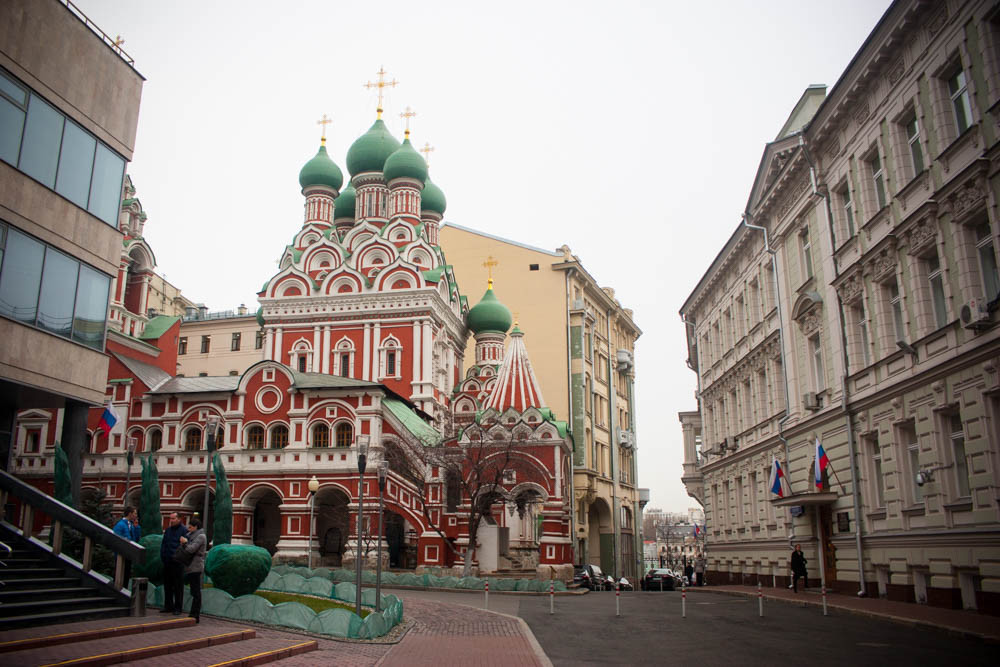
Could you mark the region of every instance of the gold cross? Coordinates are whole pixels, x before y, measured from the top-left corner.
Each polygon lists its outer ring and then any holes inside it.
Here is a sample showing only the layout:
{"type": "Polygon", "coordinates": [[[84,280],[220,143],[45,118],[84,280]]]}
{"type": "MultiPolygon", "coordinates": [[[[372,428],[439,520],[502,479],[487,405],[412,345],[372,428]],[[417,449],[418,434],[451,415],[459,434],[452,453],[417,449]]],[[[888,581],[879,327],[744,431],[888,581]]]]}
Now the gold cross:
{"type": "Polygon", "coordinates": [[[321,142],[325,145],[326,138],[325,135],[326,125],[331,124],[333,119],[329,119],[325,113],[324,113],[321,120],[317,121],[317,124],[321,125],[322,133],[321,142]]]}
{"type": "Polygon", "coordinates": [[[385,75],[386,73],[380,65],[380,70],[377,72],[378,76],[378,81],[374,82],[369,81],[364,84],[364,87],[371,89],[372,88],[378,88],[378,96],[377,117],[380,118],[383,110],[383,89],[386,87],[395,87],[399,83],[394,79],[389,82],[385,81],[385,75]]]}
{"type": "Polygon", "coordinates": [[[427,141],[425,144],[419,151],[424,154],[425,163],[427,163],[429,169],[429,153],[435,150],[427,141]]]}
{"type": "Polygon", "coordinates": [[[487,260],[482,265],[488,269],[488,289],[492,289],[493,285],[492,270],[494,266],[497,266],[499,262],[491,256],[488,256],[487,260]]]}
{"type": "Polygon", "coordinates": [[[125,43],[125,40],[120,36],[122,35],[117,35],[113,45],[116,47],[119,47],[125,43]]]}
{"type": "Polygon", "coordinates": [[[405,119],[406,128],[405,129],[405,136],[408,137],[410,132],[410,119],[418,114],[414,111],[412,111],[411,107],[407,106],[404,112],[400,114],[400,117],[405,119]]]}

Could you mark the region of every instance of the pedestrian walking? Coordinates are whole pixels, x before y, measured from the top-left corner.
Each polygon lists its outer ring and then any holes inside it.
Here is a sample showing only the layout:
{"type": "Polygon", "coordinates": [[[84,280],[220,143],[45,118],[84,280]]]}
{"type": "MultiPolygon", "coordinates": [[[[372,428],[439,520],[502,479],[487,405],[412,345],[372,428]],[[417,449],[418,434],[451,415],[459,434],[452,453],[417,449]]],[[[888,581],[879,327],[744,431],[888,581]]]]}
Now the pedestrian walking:
{"type": "Polygon", "coordinates": [[[686,581],[686,585],[692,585],[694,581],[694,567],[690,562],[686,562],[684,569],[684,574],[686,581]]]}
{"type": "Polygon", "coordinates": [[[180,537],[180,549],[184,551],[186,555],[190,557],[190,562],[184,567],[184,578],[189,586],[192,600],[189,616],[195,619],[196,623],[200,623],[201,595],[201,580],[204,569],[207,539],[200,519],[194,517],[189,520],[188,535],[180,537]]]}
{"type": "MultiPolygon", "coordinates": [[[[141,529],[138,523],[137,510],[130,506],[125,506],[122,518],[116,523],[113,529],[115,534],[125,539],[138,543],[141,536],[141,529]]],[[[129,585],[132,564],[130,559],[125,559],[124,566],[124,580],[127,588],[129,585]]]]}
{"type": "Polygon", "coordinates": [[[705,561],[704,557],[699,555],[695,562],[694,571],[696,576],[697,582],[697,586],[704,586],[705,561]]]}
{"type": "Polygon", "coordinates": [[[178,614],[182,613],[183,601],[183,585],[184,565],[173,558],[180,544],[180,539],[187,536],[187,529],[181,522],[177,512],[172,512],[169,516],[169,524],[163,535],[161,546],[160,555],[164,570],[164,606],[160,613],[171,613],[178,614]]]}
{"type": "Polygon", "coordinates": [[[808,588],[807,570],[806,567],[807,561],[805,558],[800,544],[796,544],[791,557],[791,567],[793,579],[793,583],[790,587],[797,593],[797,583],[800,576],[803,580],[803,584],[804,588],[808,588]]]}

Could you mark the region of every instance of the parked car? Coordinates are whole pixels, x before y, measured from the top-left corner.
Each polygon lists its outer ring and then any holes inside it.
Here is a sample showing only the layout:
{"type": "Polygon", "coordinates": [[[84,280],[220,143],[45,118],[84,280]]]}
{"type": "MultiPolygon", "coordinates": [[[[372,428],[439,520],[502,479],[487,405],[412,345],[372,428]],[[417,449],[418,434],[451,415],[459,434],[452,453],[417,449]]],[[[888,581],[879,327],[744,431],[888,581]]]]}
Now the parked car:
{"type": "Polygon", "coordinates": [[[617,581],[620,591],[633,591],[634,589],[633,585],[628,578],[623,577],[617,581]]]}
{"type": "Polygon", "coordinates": [[[661,590],[668,591],[674,591],[678,584],[677,576],[669,568],[656,568],[648,571],[642,580],[641,584],[642,590],[651,591],[657,591],[661,590]]]}
{"type": "Polygon", "coordinates": [[[609,588],[608,579],[599,566],[592,564],[574,567],[574,582],[592,591],[597,590],[611,590],[614,586],[613,582],[609,588]]]}

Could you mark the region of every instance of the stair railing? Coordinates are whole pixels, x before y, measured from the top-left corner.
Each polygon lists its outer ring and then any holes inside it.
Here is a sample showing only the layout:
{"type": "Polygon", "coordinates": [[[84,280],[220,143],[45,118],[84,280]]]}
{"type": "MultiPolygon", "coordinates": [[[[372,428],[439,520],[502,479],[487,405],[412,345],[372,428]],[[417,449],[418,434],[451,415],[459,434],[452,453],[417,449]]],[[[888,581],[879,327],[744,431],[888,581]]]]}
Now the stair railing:
{"type": "Polygon", "coordinates": [[[0,520],[13,524],[3,515],[10,495],[18,498],[22,504],[21,528],[9,525],[10,529],[56,556],[62,553],[64,528],[69,527],[79,532],[84,538],[81,568],[85,573],[91,573],[94,546],[98,544],[106,547],[115,554],[114,589],[121,592],[126,583],[124,579],[125,558],[136,564],[144,559],[145,548],[114,533],[112,529],[105,526],[5,471],[0,470],[0,520]],[[33,539],[35,512],[41,512],[51,517],[51,546],[33,539]]]}

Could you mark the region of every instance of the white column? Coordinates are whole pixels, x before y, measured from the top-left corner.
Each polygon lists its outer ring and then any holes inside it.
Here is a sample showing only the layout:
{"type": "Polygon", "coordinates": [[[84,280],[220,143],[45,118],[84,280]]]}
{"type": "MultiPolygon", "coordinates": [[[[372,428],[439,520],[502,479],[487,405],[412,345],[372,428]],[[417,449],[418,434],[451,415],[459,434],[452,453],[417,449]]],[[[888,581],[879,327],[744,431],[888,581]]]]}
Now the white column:
{"type": "Polygon", "coordinates": [[[148,273],[143,276],[139,308],[138,314],[145,317],[148,311],[147,307],[148,291],[151,277],[148,273]]]}
{"type": "Polygon", "coordinates": [[[282,364],[282,328],[278,327],[275,331],[275,341],[274,352],[272,356],[272,359],[282,364]]]}
{"type": "Polygon", "coordinates": [[[321,331],[319,325],[314,325],[313,348],[313,362],[311,366],[313,372],[319,372],[321,356],[320,344],[321,338],[321,331]]]}
{"type": "Polygon", "coordinates": [[[422,342],[423,353],[422,365],[423,369],[422,376],[422,382],[429,383],[433,382],[432,373],[432,331],[430,319],[425,319],[423,323],[422,342]]]}
{"type": "Polygon", "coordinates": [[[265,359],[273,360],[274,356],[274,349],[273,345],[274,341],[274,333],[272,328],[267,328],[265,334],[265,354],[264,352],[265,359]]]}
{"type": "Polygon", "coordinates": [[[321,351],[321,372],[325,374],[329,373],[329,365],[331,353],[330,348],[330,326],[323,326],[323,335],[321,351]]]}
{"type": "Polygon", "coordinates": [[[365,323],[363,331],[362,349],[363,361],[363,367],[362,380],[371,381],[371,365],[370,340],[370,323],[365,323]]]}
{"type": "Polygon", "coordinates": [[[419,320],[414,320],[412,325],[413,335],[412,352],[411,350],[412,360],[412,382],[420,382],[420,324],[419,320]]]}
{"type": "Polygon", "coordinates": [[[380,322],[376,321],[373,324],[371,346],[370,344],[372,363],[372,379],[374,380],[379,377],[380,369],[380,360],[379,349],[381,342],[380,322]]]}

